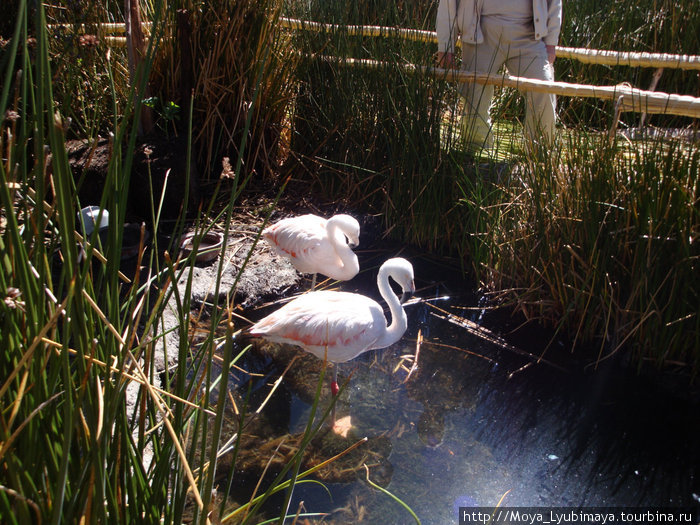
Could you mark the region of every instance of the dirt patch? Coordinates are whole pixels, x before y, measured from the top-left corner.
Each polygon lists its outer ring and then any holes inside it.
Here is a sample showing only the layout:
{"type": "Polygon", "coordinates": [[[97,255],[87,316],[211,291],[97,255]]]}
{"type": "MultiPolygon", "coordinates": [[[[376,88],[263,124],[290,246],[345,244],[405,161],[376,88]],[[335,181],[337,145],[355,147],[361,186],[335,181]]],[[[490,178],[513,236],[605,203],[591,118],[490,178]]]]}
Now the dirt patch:
{"type": "MultiPolygon", "coordinates": [[[[187,211],[196,210],[201,197],[199,177],[196,166],[192,161],[187,169],[187,146],[183,137],[169,137],[151,136],[143,139],[135,148],[131,174],[127,207],[127,222],[145,222],[149,224],[156,214],[159,201],[163,200],[160,227],[161,232],[172,228],[185,205],[185,195],[187,195],[187,211]]],[[[99,205],[107,182],[109,163],[114,153],[114,146],[109,139],[100,138],[92,141],[86,139],[67,141],[66,148],[77,191],[80,206],[99,205]]]]}

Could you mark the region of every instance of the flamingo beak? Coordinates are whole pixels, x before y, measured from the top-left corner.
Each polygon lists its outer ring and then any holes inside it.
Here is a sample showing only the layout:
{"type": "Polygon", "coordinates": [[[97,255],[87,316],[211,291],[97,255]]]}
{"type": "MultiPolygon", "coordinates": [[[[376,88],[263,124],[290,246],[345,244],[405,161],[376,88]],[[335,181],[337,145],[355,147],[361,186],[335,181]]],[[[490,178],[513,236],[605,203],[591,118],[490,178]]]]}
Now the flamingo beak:
{"type": "Polygon", "coordinates": [[[413,280],[411,280],[410,285],[408,289],[404,289],[399,303],[403,304],[410,298],[415,291],[415,285],[413,280]]]}

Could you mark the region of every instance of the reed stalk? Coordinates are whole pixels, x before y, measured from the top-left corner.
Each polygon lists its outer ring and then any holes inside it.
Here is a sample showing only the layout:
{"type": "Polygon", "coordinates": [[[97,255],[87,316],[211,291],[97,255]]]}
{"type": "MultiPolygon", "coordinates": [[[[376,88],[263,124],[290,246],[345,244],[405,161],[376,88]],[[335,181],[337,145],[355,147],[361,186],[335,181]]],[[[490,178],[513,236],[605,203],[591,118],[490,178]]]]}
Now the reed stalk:
{"type": "MultiPolygon", "coordinates": [[[[548,151],[524,149],[519,123],[525,115],[518,80],[500,81],[492,110],[497,147],[488,152],[465,148],[458,126],[462,103],[447,74],[433,78],[431,44],[425,43],[434,16],[410,18],[403,3],[390,3],[384,16],[362,1],[351,9],[328,2],[288,11],[296,29],[293,41],[301,56],[297,74],[301,82],[294,108],[292,151],[318,189],[332,196],[342,195],[349,205],[365,207],[383,218],[388,236],[432,250],[455,254],[495,298],[573,338],[575,348],[594,346],[593,358],[624,354],[636,363],[675,364],[694,374],[698,372],[697,278],[690,277],[696,268],[698,216],[695,212],[697,145],[643,130],[631,141],[607,130],[621,130],[629,137],[648,105],[632,99],[647,89],[673,93],[697,106],[697,80],[692,71],[665,71],[656,87],[647,82],[655,72],[636,63],[617,67],[584,65],[566,59],[566,49],[588,47],[619,50],[641,59],[648,53],[698,55],[698,33],[677,23],[688,3],[616,4],[612,16],[595,15],[600,6],[588,1],[567,7],[562,37],[563,53],[555,68],[569,90],[559,99],[561,122],[560,141],[548,151]],[[598,87],[585,92],[576,84],[607,85],[609,101],[586,100],[580,96],[598,95],[598,87]],[[407,28],[409,39],[375,30],[394,25],[407,28]],[[629,105],[623,105],[619,124],[614,105],[622,91],[631,96],[629,105]]],[[[682,116],[644,115],[646,125],[676,128],[693,137],[694,109],[682,116]]]]}
{"type": "Polygon", "coordinates": [[[610,143],[602,135],[569,134],[560,153],[543,152],[522,166],[517,179],[501,188],[501,198],[508,206],[481,207],[488,216],[486,223],[500,225],[483,232],[486,257],[482,274],[490,290],[504,290],[498,294],[528,317],[566,328],[576,344],[598,342],[598,362],[622,351],[639,366],[649,360],[659,365],[684,367],[687,372],[697,373],[700,364],[698,320],[697,239],[698,213],[692,203],[697,193],[700,155],[697,146],[655,141],[610,143]]]}
{"type": "Polygon", "coordinates": [[[173,3],[165,28],[164,44],[158,57],[152,84],[161,104],[172,102],[181,108],[193,100],[193,155],[205,179],[218,179],[222,158],[238,159],[242,130],[247,127],[247,150],[241,158],[245,173],[236,173],[237,177],[254,172],[259,179],[278,169],[280,150],[284,148],[282,134],[285,119],[293,92],[294,56],[285,39],[281,37],[278,21],[283,4],[282,0],[267,0],[263,3],[247,0],[242,2],[230,0],[205,7],[190,0],[179,0],[173,3]]]}
{"type": "MultiPolygon", "coordinates": [[[[189,261],[170,256],[157,241],[163,214],[164,192],[150,195],[153,245],[146,247],[142,239],[134,270],[125,275],[120,259],[126,210],[141,106],[159,51],[163,20],[173,15],[157,0],[146,7],[153,20],[148,50],[135,77],[139,83],[118,87],[121,56],[104,64],[108,95],[103,114],[76,110],[72,102],[67,105],[63,86],[75,85],[79,71],[53,61],[43,4],[30,11],[26,0],[20,0],[13,38],[3,51],[0,96],[0,178],[0,292],[0,325],[3,350],[0,365],[0,522],[25,524],[30,521],[104,523],[119,522],[210,523],[217,512],[223,516],[230,504],[214,498],[220,458],[227,453],[235,454],[250,410],[243,404],[232,436],[225,436],[226,409],[232,396],[228,386],[230,369],[248,350],[237,345],[238,325],[227,314],[227,304],[219,304],[219,284],[225,261],[221,260],[208,331],[203,343],[194,345],[189,327],[199,321],[189,299],[195,271],[189,261]],[[76,215],[81,206],[66,149],[67,139],[75,133],[91,135],[99,130],[111,132],[112,149],[100,205],[109,212],[110,226],[106,233],[81,236],[76,215]],[[165,309],[174,309],[181,321],[178,327],[179,344],[165,351],[178,353],[175,370],[156,370],[155,346],[166,337],[163,320],[165,309]],[[224,352],[215,359],[217,326],[226,325],[224,352]],[[68,113],[78,128],[68,127],[68,113]]],[[[194,227],[203,232],[215,221],[227,232],[231,231],[234,206],[254,173],[245,163],[249,151],[259,146],[252,140],[261,123],[252,111],[247,113],[234,137],[236,180],[220,187],[217,199],[226,199],[217,218],[197,216],[194,227]]],[[[254,108],[271,88],[264,71],[274,60],[256,62],[247,93],[254,108]]],[[[282,478],[260,485],[263,496],[291,487],[296,483],[282,478]]],[[[191,138],[199,131],[194,105],[183,131],[191,138]]],[[[309,443],[329,411],[311,422],[303,444],[309,443]]],[[[299,469],[303,445],[287,468],[299,469]]],[[[259,512],[270,512],[259,498],[250,520],[259,512]]],[[[226,485],[231,486],[235,478],[235,459],[226,485]]],[[[177,237],[186,220],[180,216],[174,233],[177,237]]],[[[266,28],[268,12],[258,22],[266,28]]],[[[299,483],[313,470],[299,474],[299,483]]]]}
{"type": "MultiPolygon", "coordinates": [[[[572,3],[564,7],[565,13],[560,44],[565,47],[582,47],[642,53],[670,53],[696,55],[700,54],[700,38],[696,29],[700,26],[700,14],[690,1],[674,2],[667,0],[646,0],[640,3],[626,0],[609,6],[590,1],[572,3]]],[[[563,60],[557,62],[557,77],[576,83],[593,83],[603,85],[615,85],[625,82],[641,89],[649,89],[656,71],[650,67],[610,67],[606,65],[591,65],[576,61],[563,60]]],[[[608,126],[609,104],[575,99],[561,99],[561,117],[570,126],[584,121],[597,128],[608,126]]],[[[665,69],[656,89],[669,93],[698,96],[700,88],[696,72],[672,69],[665,69]]],[[[658,126],[674,127],[687,125],[691,121],[655,116],[647,123],[658,126]]],[[[633,126],[639,124],[639,116],[634,114],[623,115],[623,124],[633,126]]]]}

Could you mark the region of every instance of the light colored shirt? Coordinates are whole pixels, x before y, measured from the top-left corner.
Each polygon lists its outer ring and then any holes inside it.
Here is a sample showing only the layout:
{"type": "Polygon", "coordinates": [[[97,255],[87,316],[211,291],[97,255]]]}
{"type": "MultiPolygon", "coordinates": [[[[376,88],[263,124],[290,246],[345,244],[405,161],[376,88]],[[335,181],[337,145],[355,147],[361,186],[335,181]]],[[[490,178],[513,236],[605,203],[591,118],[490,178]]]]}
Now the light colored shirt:
{"type": "Polygon", "coordinates": [[[481,17],[492,17],[497,18],[506,22],[511,22],[520,23],[533,21],[533,5],[532,0],[505,0],[501,1],[495,0],[484,0],[481,17]]]}
{"type": "MultiPolygon", "coordinates": [[[[436,22],[436,27],[439,51],[454,52],[455,43],[458,38],[463,42],[469,44],[478,44],[484,41],[480,21],[485,2],[492,2],[497,5],[501,4],[503,0],[439,0],[436,22]]],[[[532,20],[534,28],[534,40],[543,40],[546,45],[556,45],[558,41],[562,22],[562,0],[531,0],[532,6],[532,20]]]]}

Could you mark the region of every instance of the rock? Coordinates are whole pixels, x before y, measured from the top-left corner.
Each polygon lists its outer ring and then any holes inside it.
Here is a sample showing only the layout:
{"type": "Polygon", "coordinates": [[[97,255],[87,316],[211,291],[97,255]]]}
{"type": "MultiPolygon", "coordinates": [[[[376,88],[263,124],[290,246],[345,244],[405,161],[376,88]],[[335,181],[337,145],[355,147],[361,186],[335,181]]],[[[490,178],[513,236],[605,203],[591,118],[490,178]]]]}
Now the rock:
{"type": "MultiPolygon", "coordinates": [[[[233,303],[246,309],[266,300],[284,295],[286,291],[298,285],[301,278],[288,261],[273,254],[264,243],[259,243],[253,248],[255,231],[252,226],[248,231],[238,230],[230,235],[225,252],[212,262],[207,264],[196,264],[191,270],[191,308],[198,309],[205,303],[210,304],[214,302],[218,281],[218,305],[226,305],[228,297],[233,297],[233,303]],[[246,259],[252,248],[253,252],[246,264],[246,259]],[[244,272],[238,277],[242,267],[244,272]]],[[[177,312],[176,299],[172,297],[165,310],[160,327],[161,332],[167,334],[155,344],[155,365],[158,372],[176,366],[177,350],[179,343],[179,332],[177,328],[182,321],[177,312]]],[[[190,272],[185,270],[178,284],[180,297],[184,297],[190,272]]]]}

